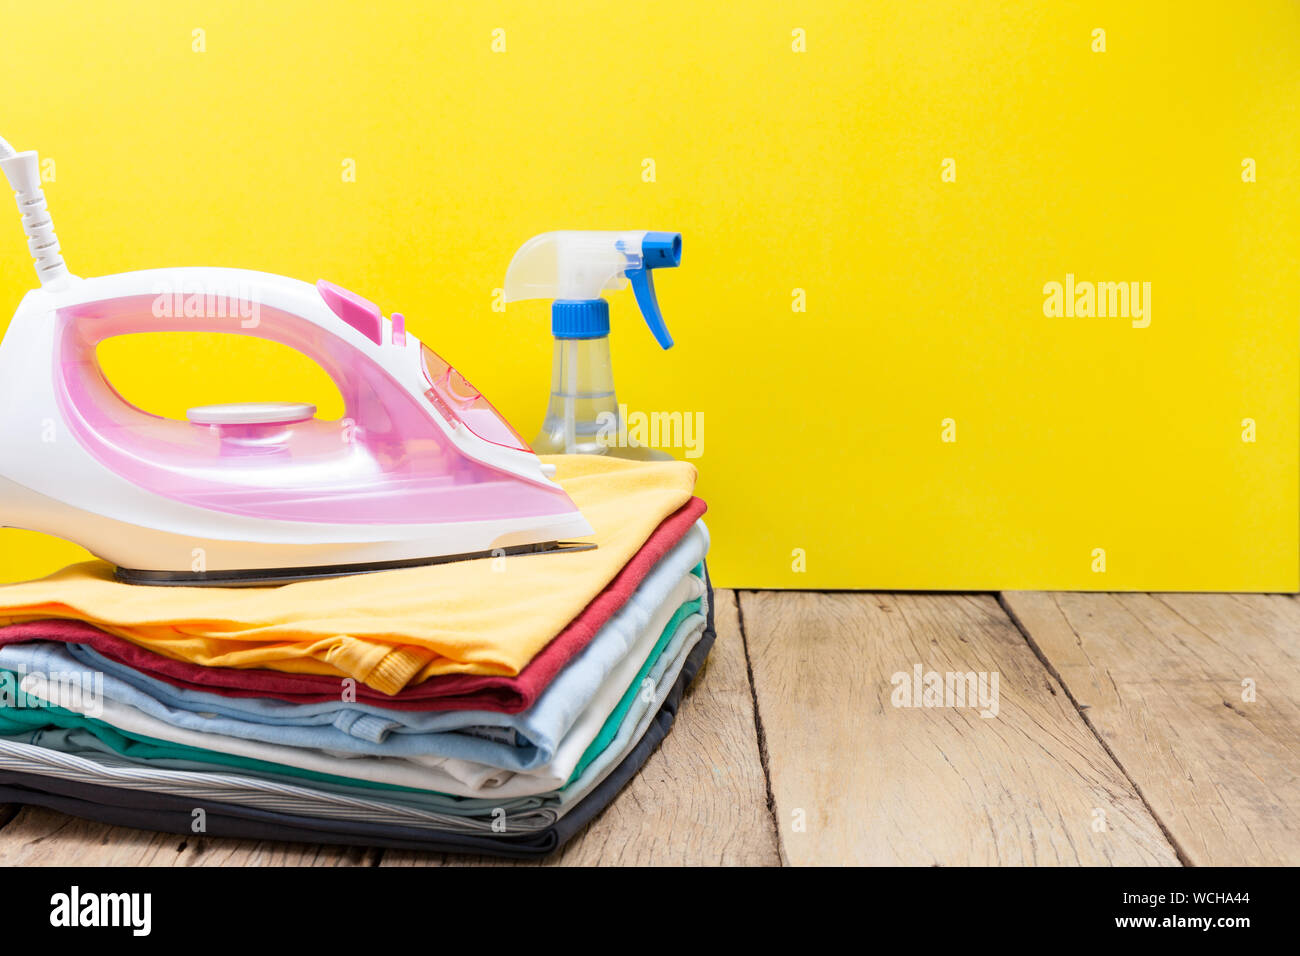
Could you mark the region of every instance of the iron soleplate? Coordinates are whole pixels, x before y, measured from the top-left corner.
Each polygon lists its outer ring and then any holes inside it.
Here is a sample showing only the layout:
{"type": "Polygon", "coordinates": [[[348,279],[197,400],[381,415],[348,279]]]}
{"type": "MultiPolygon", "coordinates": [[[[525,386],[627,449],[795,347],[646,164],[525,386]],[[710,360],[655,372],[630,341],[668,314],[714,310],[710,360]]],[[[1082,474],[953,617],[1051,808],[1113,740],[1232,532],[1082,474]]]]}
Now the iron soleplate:
{"type": "Polygon", "coordinates": [[[443,564],[485,558],[534,554],[546,554],[592,550],[598,546],[592,543],[552,541],[460,554],[351,565],[211,571],[207,572],[142,570],[117,567],[114,576],[118,582],[137,585],[191,587],[252,587],[280,585],[308,580],[339,577],[389,570],[443,564]]]}

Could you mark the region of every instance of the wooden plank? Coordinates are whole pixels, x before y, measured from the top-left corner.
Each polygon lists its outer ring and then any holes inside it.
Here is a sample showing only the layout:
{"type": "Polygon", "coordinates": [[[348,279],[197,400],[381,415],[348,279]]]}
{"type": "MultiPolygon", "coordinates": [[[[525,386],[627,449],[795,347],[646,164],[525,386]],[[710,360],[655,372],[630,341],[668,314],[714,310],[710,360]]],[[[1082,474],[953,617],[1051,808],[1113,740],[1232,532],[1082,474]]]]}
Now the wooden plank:
{"type": "Polygon", "coordinates": [[[1139,789],[1187,862],[1199,865],[1300,865],[1300,604],[1293,597],[1273,595],[1024,593],[1005,594],[1006,603],[1139,789]],[[1255,700],[1243,700],[1243,681],[1254,681],[1255,700]]]}
{"type": "MultiPolygon", "coordinates": [[[[776,865],[779,861],[775,835],[766,804],[766,787],[755,730],[751,693],[734,592],[715,591],[717,640],[708,661],[685,698],[671,733],[637,776],[601,815],[552,858],[521,865],[676,864],[776,865]]],[[[443,855],[385,850],[381,865],[495,864],[502,862],[488,858],[443,855]]]]}
{"type": "Polygon", "coordinates": [[[174,835],[107,825],[70,816],[40,807],[25,807],[0,830],[0,861],[9,866],[75,865],[80,866],[333,866],[374,865],[378,858],[378,851],[355,848],[174,835]]]}
{"type": "Polygon", "coordinates": [[[1175,853],[1131,786],[992,596],[974,595],[743,592],[741,605],[784,857],[793,864],[905,864],[928,865],[1043,864],[1177,864],[1175,853]],[[918,663],[924,672],[985,672],[998,675],[998,714],[986,719],[971,707],[902,707],[893,705],[895,672],[910,675],[918,663]]]}

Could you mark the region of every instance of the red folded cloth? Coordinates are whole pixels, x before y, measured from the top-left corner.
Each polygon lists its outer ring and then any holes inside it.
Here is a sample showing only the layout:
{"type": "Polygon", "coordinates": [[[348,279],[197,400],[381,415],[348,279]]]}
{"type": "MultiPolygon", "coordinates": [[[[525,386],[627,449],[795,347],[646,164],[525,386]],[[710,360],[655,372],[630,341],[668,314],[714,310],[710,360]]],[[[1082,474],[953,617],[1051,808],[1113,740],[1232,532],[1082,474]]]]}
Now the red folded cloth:
{"type": "MultiPolygon", "coordinates": [[[[514,714],[529,708],[562,668],[588,645],[608,619],[623,606],[657,562],[673,548],[707,509],[703,500],[696,497],[665,519],[607,587],[515,677],[454,674],[436,676],[390,696],[358,682],[355,689],[357,699],[393,709],[419,711],[482,710],[514,714]]],[[[0,645],[38,641],[56,641],[88,645],[103,655],[177,687],[235,697],[263,697],[299,703],[338,701],[342,679],[324,675],[294,674],[270,670],[209,667],[167,658],[79,620],[48,619],[0,627],[0,645]]]]}

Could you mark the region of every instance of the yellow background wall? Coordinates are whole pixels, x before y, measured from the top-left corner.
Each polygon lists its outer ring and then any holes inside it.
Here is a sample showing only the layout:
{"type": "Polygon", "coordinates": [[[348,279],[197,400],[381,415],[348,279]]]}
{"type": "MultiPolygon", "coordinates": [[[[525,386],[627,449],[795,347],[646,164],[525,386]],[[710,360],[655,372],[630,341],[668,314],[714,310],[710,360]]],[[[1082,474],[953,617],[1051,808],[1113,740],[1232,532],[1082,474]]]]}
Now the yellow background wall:
{"type": "MultiPolygon", "coordinates": [[[[633,409],[704,413],[700,493],[710,501],[716,583],[752,587],[1199,589],[1296,590],[1300,583],[1300,333],[1300,6],[1291,0],[1232,4],[965,2],[635,3],[83,3],[8,4],[0,31],[4,137],[56,162],[47,193],[70,268],[82,276],[169,265],[228,265],[338,282],[406,315],[414,331],[465,372],[530,437],[543,415],[551,355],[545,302],[491,308],[513,250],[530,235],[555,228],[655,228],[684,232],[684,264],[658,282],[677,348],[663,354],[636,318],[630,291],[614,295],[614,354],[620,398],[633,409]],[[1078,279],[1152,282],[1152,324],[1044,316],[1044,283],[1078,279]],[[1257,183],[1241,181],[1244,157],[1257,161],[1257,183]],[[1256,420],[1257,442],[1242,442],[1242,419],[1256,420]],[[957,442],[940,441],[943,419],[955,420],[957,442]],[[792,312],[793,289],[805,289],[807,312],[792,312]],[[943,159],[955,159],[956,182],[941,181],[943,159]],[[1106,549],[1106,572],[1094,572],[1093,548],[1106,549]],[[1105,29],[1106,52],[1093,52],[1093,29],[1105,29]]],[[[244,344],[205,340],[166,349],[110,348],[111,372],[129,396],[175,414],[198,401],[320,397],[319,376],[244,344]]],[[[28,532],[0,530],[0,580],[27,578],[79,557],[77,548],[28,532]]],[[[0,229],[0,322],[34,281],[15,214],[0,229]]]]}

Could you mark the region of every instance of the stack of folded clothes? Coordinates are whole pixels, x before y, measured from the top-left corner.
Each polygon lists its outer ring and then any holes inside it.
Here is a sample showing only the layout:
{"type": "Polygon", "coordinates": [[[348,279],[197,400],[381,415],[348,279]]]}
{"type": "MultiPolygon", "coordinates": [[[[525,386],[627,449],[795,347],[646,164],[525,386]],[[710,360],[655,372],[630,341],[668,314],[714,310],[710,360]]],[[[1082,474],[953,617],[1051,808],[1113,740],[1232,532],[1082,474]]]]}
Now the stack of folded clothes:
{"type": "Polygon", "coordinates": [[[669,732],[681,698],[713,645],[711,593],[703,563],[709,545],[692,465],[560,457],[558,478],[595,530],[595,550],[478,560],[260,588],[159,588],[119,584],[101,561],[77,565],[44,579],[0,589],[0,802],[35,804],[102,821],[168,832],[528,856],[544,855],[561,845],[610,803],[669,732]]]}

